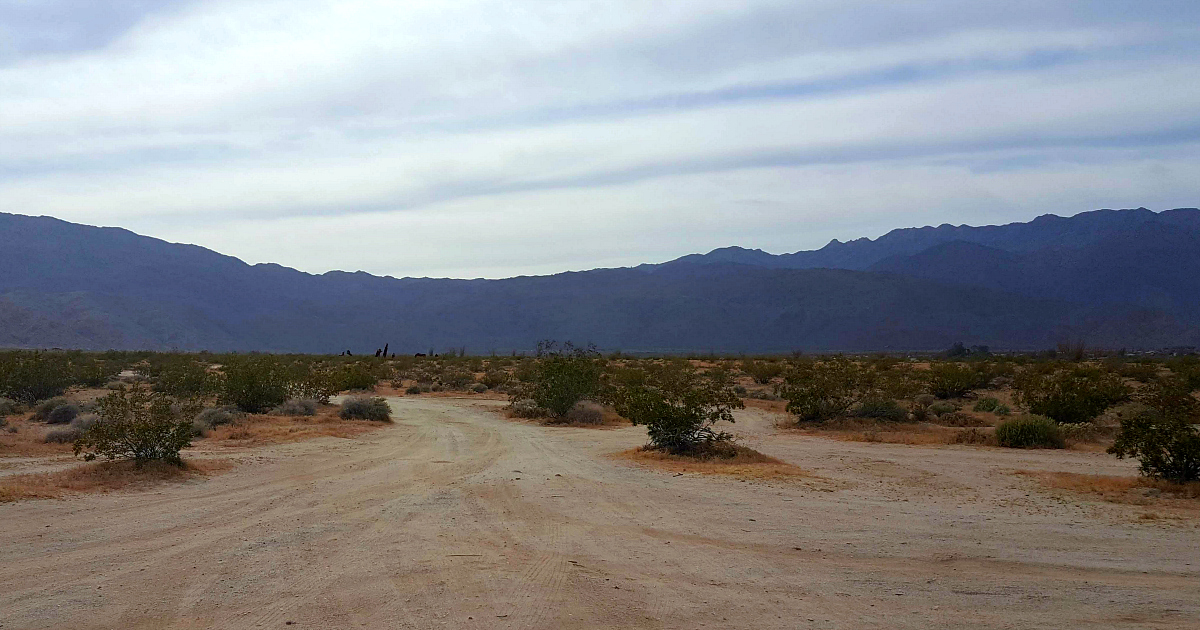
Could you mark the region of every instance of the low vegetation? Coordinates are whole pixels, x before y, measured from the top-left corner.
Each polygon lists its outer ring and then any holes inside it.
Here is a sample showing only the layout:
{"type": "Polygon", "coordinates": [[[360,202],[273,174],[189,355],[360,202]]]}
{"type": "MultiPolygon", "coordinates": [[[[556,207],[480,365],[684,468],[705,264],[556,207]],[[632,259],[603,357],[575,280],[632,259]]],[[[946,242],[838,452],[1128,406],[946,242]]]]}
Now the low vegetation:
{"type": "Polygon", "coordinates": [[[381,397],[353,396],[348,398],[342,403],[339,415],[342,419],[353,420],[365,420],[379,422],[391,422],[391,412],[390,407],[385,399],[381,397]]]}
{"type": "Polygon", "coordinates": [[[1048,418],[1030,414],[1006,420],[997,427],[995,433],[996,440],[999,446],[1013,448],[1063,448],[1065,444],[1064,437],[1057,423],[1048,418]]]}

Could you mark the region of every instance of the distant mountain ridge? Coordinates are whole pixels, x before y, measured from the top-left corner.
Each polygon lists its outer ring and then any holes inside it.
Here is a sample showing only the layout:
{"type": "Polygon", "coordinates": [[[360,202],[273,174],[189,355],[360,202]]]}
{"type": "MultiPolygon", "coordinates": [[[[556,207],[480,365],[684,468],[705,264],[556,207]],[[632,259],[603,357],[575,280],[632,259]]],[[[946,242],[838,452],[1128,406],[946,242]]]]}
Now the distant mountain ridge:
{"type": "Polygon", "coordinates": [[[1026,223],[982,227],[948,226],[896,230],[874,240],[836,241],[819,250],[781,255],[729,247],[656,265],[495,280],[395,278],[334,271],[315,276],[275,264],[252,265],[198,246],[173,244],[118,228],[94,228],[52,218],[0,214],[0,347],[128,348],[297,352],[370,352],[386,343],[403,353],[464,346],[477,353],[531,349],[540,338],[593,342],[606,349],[651,352],[787,352],[939,350],[957,341],[1009,349],[1038,349],[1072,338],[1103,347],[1156,347],[1200,344],[1200,209],[1136,210],[1090,212],[1068,218],[1047,215],[1026,223]]]}

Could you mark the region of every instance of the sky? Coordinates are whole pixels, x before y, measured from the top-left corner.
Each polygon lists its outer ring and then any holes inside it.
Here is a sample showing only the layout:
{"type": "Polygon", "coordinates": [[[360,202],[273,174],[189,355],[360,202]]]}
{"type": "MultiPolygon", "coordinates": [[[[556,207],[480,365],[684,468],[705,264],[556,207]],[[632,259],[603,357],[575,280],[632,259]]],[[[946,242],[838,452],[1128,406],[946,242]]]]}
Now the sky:
{"type": "Polygon", "coordinates": [[[0,211],[120,227],[167,240],[197,244],[253,262],[274,262],[315,273],[336,269],[397,276],[495,278],[657,262],[733,244],[782,254],[921,225],[1003,223],[1104,208],[1200,206],[1200,1],[1180,1],[732,0],[483,1],[253,0],[0,0],[0,211]]]}

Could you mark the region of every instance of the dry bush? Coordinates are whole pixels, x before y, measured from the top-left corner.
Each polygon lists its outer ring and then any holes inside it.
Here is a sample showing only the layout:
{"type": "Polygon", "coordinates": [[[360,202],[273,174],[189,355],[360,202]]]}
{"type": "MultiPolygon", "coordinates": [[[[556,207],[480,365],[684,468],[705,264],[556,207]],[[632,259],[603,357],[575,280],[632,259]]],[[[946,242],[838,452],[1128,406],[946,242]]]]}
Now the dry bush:
{"type": "Polygon", "coordinates": [[[598,425],[604,420],[604,410],[602,406],[592,401],[579,401],[568,411],[564,418],[566,422],[570,424],[591,425],[598,425]]]}
{"type": "Polygon", "coordinates": [[[747,447],[738,445],[730,445],[734,450],[730,457],[711,457],[704,460],[689,456],[674,455],[660,450],[643,447],[632,449],[614,454],[614,457],[656,468],[678,473],[694,473],[728,475],[746,479],[779,480],[791,478],[813,477],[810,473],[801,468],[766,455],[747,447]]]}
{"type": "Polygon", "coordinates": [[[541,408],[533,399],[522,399],[514,402],[510,405],[509,410],[510,415],[517,418],[531,419],[536,418],[543,418],[550,415],[548,410],[541,408]]]}
{"type": "Polygon", "coordinates": [[[928,422],[942,426],[963,428],[964,427],[982,427],[991,426],[991,423],[985,420],[960,411],[954,411],[929,418],[928,422]]]}
{"type": "Polygon", "coordinates": [[[290,399],[272,411],[275,415],[292,416],[312,416],[316,415],[320,405],[318,401],[309,399],[290,399]]]}
{"type": "Polygon", "coordinates": [[[49,498],[60,498],[67,494],[105,492],[127,489],[136,489],[168,481],[181,482],[199,476],[203,476],[229,468],[231,463],[217,460],[188,460],[182,467],[164,462],[149,462],[139,467],[133,461],[119,461],[87,464],[58,472],[38,474],[16,475],[0,478],[0,503],[26,499],[49,498]]]}

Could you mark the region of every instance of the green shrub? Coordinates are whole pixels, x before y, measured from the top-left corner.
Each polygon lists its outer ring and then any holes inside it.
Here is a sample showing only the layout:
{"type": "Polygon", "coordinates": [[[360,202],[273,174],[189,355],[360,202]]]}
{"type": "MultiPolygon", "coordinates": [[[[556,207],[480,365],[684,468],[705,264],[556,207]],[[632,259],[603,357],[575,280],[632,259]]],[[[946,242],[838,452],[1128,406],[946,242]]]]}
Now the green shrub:
{"type": "Polygon", "coordinates": [[[289,387],[292,382],[284,366],[277,360],[272,357],[246,357],[231,361],[224,366],[224,380],[220,398],[221,403],[235,406],[246,413],[263,413],[282,404],[289,398],[289,387]]]}
{"type": "Polygon", "coordinates": [[[874,385],[873,372],[844,357],[831,357],[820,361],[795,363],[785,376],[785,383],[780,389],[780,396],[788,401],[787,411],[797,416],[798,422],[818,422],[846,415],[848,411],[871,393],[874,385]]]}
{"type": "Polygon", "coordinates": [[[1013,448],[1061,448],[1065,446],[1064,439],[1058,425],[1052,420],[1043,416],[1031,415],[1026,415],[1006,420],[998,426],[994,434],[999,446],[1013,448]]]}
{"type": "Polygon", "coordinates": [[[55,407],[48,415],[45,421],[49,424],[56,425],[69,424],[78,416],[80,411],[79,407],[73,404],[66,404],[55,407]]]}
{"type": "Polygon", "coordinates": [[[908,412],[899,405],[893,400],[885,399],[870,398],[863,401],[854,412],[855,417],[868,418],[896,422],[902,422],[908,418],[908,412]]]}
{"type": "Polygon", "coordinates": [[[936,363],[931,366],[929,372],[929,392],[941,399],[963,397],[975,389],[986,386],[988,378],[986,374],[968,363],[936,363]]]}
{"type": "Polygon", "coordinates": [[[928,413],[933,416],[937,417],[958,411],[958,406],[952,403],[945,401],[938,401],[928,407],[928,413]]]}
{"type": "Polygon", "coordinates": [[[1129,456],[1139,459],[1141,475],[1164,479],[1179,483],[1200,480],[1200,434],[1195,425],[1200,404],[1191,394],[1190,384],[1183,377],[1159,379],[1139,392],[1137,399],[1146,406],[1141,411],[1122,418],[1117,436],[1108,452],[1122,458],[1129,456]]]}
{"type": "Polygon", "coordinates": [[[340,417],[344,419],[357,419],[384,422],[391,422],[391,412],[390,407],[385,399],[380,397],[354,396],[346,399],[341,405],[340,417]]]}
{"type": "Polygon", "coordinates": [[[1094,367],[1069,365],[1056,367],[1046,371],[1027,369],[1018,374],[1014,382],[1016,400],[1034,414],[1044,416],[1061,423],[1091,422],[1111,406],[1127,399],[1130,393],[1128,388],[1117,375],[1094,367]]]}
{"type": "Polygon", "coordinates": [[[210,429],[220,426],[233,423],[241,414],[240,410],[234,406],[225,406],[227,407],[208,408],[201,410],[195,417],[195,422],[210,429]]]}
{"type": "Polygon", "coordinates": [[[733,421],[732,410],[743,408],[743,404],[728,380],[714,380],[701,375],[687,362],[669,362],[664,364],[648,366],[640,383],[632,379],[614,387],[609,394],[617,413],[627,418],[635,425],[646,425],[651,448],[666,451],[674,454],[702,456],[713,451],[717,444],[732,442],[732,434],[714,430],[713,425],[719,421],[733,421]]]}
{"type": "Polygon", "coordinates": [[[423,388],[418,385],[414,385],[409,387],[404,392],[409,395],[418,395],[424,392],[423,388]]]}
{"type": "Polygon", "coordinates": [[[34,412],[31,419],[35,421],[44,422],[48,421],[49,417],[57,408],[72,404],[69,400],[64,397],[54,397],[41,402],[34,407],[34,412]]]}
{"type": "Polygon", "coordinates": [[[139,369],[141,373],[153,379],[155,390],[170,396],[185,398],[215,396],[219,391],[222,384],[221,375],[210,371],[207,365],[187,357],[183,357],[177,360],[139,369]]]}
{"type": "Polygon", "coordinates": [[[344,366],[340,374],[340,380],[341,390],[354,391],[373,391],[380,379],[374,367],[361,362],[344,366]]]}
{"type": "Polygon", "coordinates": [[[16,351],[0,353],[0,394],[30,406],[39,401],[62,395],[74,381],[69,360],[65,355],[37,352],[16,351]]]}
{"type": "Polygon", "coordinates": [[[139,465],[157,459],[182,466],[180,451],[190,445],[193,434],[191,417],[196,413],[194,403],[182,403],[160,393],[152,393],[136,386],[129,389],[123,387],[101,399],[97,405],[99,420],[83,431],[73,444],[76,455],[83,453],[85,460],[90,461],[102,456],[108,459],[132,458],[139,465]]]}
{"type": "Polygon", "coordinates": [[[484,385],[489,389],[495,389],[508,384],[511,380],[511,376],[507,371],[501,370],[488,370],[480,381],[484,385]]]}
{"type": "Polygon", "coordinates": [[[11,399],[0,397],[0,417],[8,415],[13,415],[23,412],[23,406],[19,403],[11,399]]]}
{"type": "Polygon", "coordinates": [[[998,399],[991,397],[986,397],[981,399],[973,406],[973,410],[977,412],[994,412],[1000,405],[998,399]]]}
{"type": "Polygon", "coordinates": [[[1007,416],[1011,415],[1011,409],[1007,405],[1001,404],[996,406],[993,413],[998,416],[1007,416]]]}
{"type": "Polygon", "coordinates": [[[776,377],[780,376],[784,371],[784,364],[773,361],[745,360],[741,366],[742,371],[751,377],[756,383],[763,384],[768,384],[776,377]]]}
{"type": "Polygon", "coordinates": [[[523,378],[527,378],[510,397],[513,402],[530,399],[554,416],[560,417],[567,413],[576,402],[599,392],[603,367],[594,347],[577,348],[568,342],[560,347],[554,342],[539,342],[538,357],[532,367],[523,378]]]}

